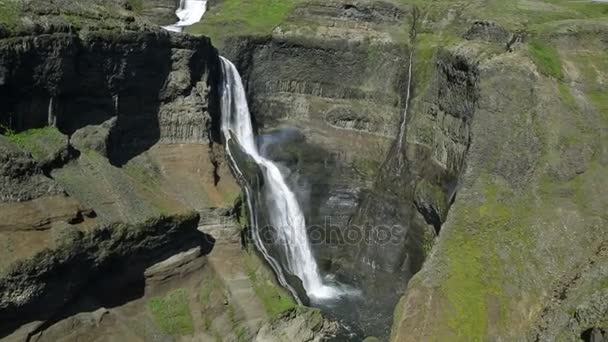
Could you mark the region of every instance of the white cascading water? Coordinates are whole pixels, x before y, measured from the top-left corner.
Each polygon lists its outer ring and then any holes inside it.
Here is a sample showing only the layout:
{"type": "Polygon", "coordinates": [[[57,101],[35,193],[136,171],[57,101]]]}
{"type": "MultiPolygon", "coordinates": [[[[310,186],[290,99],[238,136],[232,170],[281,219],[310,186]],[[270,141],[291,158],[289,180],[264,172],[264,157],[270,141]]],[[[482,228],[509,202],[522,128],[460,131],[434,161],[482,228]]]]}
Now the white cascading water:
{"type": "Polygon", "coordinates": [[[181,0],[179,8],[175,12],[179,20],[177,23],[163,27],[164,29],[175,32],[182,32],[183,28],[197,23],[201,20],[207,9],[207,0],[181,0]]]}
{"type": "Polygon", "coordinates": [[[258,151],[255,141],[245,92],[241,78],[235,66],[228,60],[221,57],[223,72],[223,92],[221,100],[222,118],[222,131],[225,137],[227,148],[229,140],[234,138],[242,148],[260,167],[264,175],[268,201],[269,219],[272,226],[276,231],[277,238],[276,245],[281,248],[286,261],[288,270],[301,279],[308,296],[318,299],[330,298],[338,295],[337,288],[324,284],[315,260],[312,254],[306,230],[304,215],[293,192],[288,187],[278,167],[271,161],[261,156],[258,151]]]}
{"type": "Polygon", "coordinates": [[[405,106],[404,110],[397,140],[397,146],[398,166],[399,173],[403,164],[403,157],[402,152],[403,140],[405,132],[407,120],[407,116],[409,109],[409,105],[411,93],[412,73],[413,58],[414,54],[413,49],[411,50],[409,58],[408,73],[407,94],[406,92],[405,106]]]}

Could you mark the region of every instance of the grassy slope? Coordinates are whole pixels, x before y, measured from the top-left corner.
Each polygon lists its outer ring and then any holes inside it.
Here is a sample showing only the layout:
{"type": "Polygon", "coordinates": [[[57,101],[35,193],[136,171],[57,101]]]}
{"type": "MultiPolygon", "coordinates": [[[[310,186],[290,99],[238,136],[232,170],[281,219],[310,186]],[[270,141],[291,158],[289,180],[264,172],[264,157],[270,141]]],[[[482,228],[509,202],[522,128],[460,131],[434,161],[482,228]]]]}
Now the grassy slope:
{"type": "Polygon", "coordinates": [[[300,0],[249,0],[245,1],[237,0],[225,0],[211,9],[200,23],[194,25],[188,28],[187,32],[195,34],[203,34],[211,37],[214,42],[218,42],[230,36],[246,34],[267,34],[271,33],[273,29],[286,19],[289,13],[300,0]]]}
{"type": "Polygon", "coordinates": [[[148,306],[153,316],[155,321],[162,330],[164,332],[170,335],[177,336],[189,334],[193,333],[194,329],[188,301],[188,295],[186,291],[181,288],[170,293],[164,297],[157,297],[152,299],[148,302],[148,306]]]}
{"type": "Polygon", "coordinates": [[[17,26],[19,19],[21,15],[21,5],[19,1],[13,0],[0,0],[0,24],[3,24],[10,28],[17,26]]]}

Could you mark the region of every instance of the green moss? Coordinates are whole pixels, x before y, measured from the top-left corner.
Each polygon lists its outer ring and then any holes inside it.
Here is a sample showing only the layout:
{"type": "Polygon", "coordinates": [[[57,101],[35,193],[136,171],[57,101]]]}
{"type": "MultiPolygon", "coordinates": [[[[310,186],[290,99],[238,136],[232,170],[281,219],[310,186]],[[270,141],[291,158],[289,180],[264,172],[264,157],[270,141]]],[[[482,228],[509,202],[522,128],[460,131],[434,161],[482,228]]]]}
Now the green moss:
{"type": "Polygon", "coordinates": [[[161,330],[170,335],[176,336],[192,334],[194,331],[190,310],[188,303],[188,295],[185,289],[179,289],[162,298],[153,298],[148,302],[148,306],[152,314],[155,321],[161,330]]]}
{"type": "Polygon", "coordinates": [[[250,0],[246,1],[236,0],[224,0],[215,6],[207,13],[202,21],[188,28],[186,32],[197,34],[203,34],[210,37],[215,41],[220,41],[229,36],[247,34],[267,34],[271,33],[273,29],[286,19],[289,13],[300,0],[250,0]]]}
{"type": "Polygon", "coordinates": [[[157,192],[160,191],[160,182],[161,174],[159,169],[155,165],[150,162],[146,162],[143,160],[133,159],[122,168],[127,174],[149,190],[157,192]]]}
{"type": "Polygon", "coordinates": [[[248,339],[248,331],[246,327],[240,326],[242,327],[237,328],[236,333],[237,341],[240,342],[246,342],[248,339]]]}
{"type": "Polygon", "coordinates": [[[250,225],[250,216],[248,204],[247,200],[246,195],[244,192],[240,192],[238,196],[234,202],[234,206],[239,205],[240,207],[240,211],[239,211],[237,219],[242,230],[243,229],[247,229],[250,225]]]}
{"type": "Polygon", "coordinates": [[[355,172],[366,178],[371,179],[376,175],[380,167],[380,162],[376,160],[366,159],[353,159],[352,166],[355,172]]]}
{"type": "Polygon", "coordinates": [[[76,28],[80,29],[87,25],[86,24],[86,19],[80,16],[71,14],[62,14],[61,17],[67,22],[76,28]]]}
{"type": "Polygon", "coordinates": [[[548,76],[563,80],[563,75],[561,61],[557,50],[553,47],[537,39],[536,39],[529,43],[529,50],[540,72],[548,76]]]}
{"type": "Polygon", "coordinates": [[[143,2],[143,0],[127,0],[128,5],[130,6],[133,11],[137,13],[141,13],[142,12],[144,7],[143,2]]]}
{"type": "Polygon", "coordinates": [[[576,100],[572,94],[569,88],[565,83],[559,81],[558,86],[558,87],[560,95],[562,102],[572,109],[576,110],[577,108],[576,100]]]}
{"type": "Polygon", "coordinates": [[[434,245],[435,240],[435,236],[434,235],[429,229],[425,229],[423,233],[422,240],[422,245],[423,251],[425,258],[426,259],[430,254],[434,245]]]}
{"type": "Polygon", "coordinates": [[[59,132],[56,128],[48,126],[43,128],[33,129],[17,133],[10,131],[6,132],[6,137],[13,143],[17,145],[26,151],[31,153],[34,158],[38,160],[41,160],[47,157],[49,153],[51,153],[61,147],[67,145],[67,140],[65,136],[59,132]]]}
{"type": "Polygon", "coordinates": [[[253,251],[248,251],[245,255],[245,262],[248,275],[252,283],[257,296],[260,298],[269,316],[274,317],[285,311],[296,307],[296,304],[292,297],[283,289],[278,286],[270,277],[268,272],[263,272],[262,266],[258,257],[253,251]]]}
{"type": "Polygon", "coordinates": [[[608,16],[608,4],[599,2],[583,1],[554,0],[544,0],[548,2],[576,12],[576,16],[579,16],[589,18],[593,18],[597,17],[608,16]]]}
{"type": "Polygon", "coordinates": [[[450,275],[443,285],[443,290],[451,304],[454,311],[449,320],[450,327],[456,331],[459,340],[482,340],[486,335],[488,323],[487,302],[489,294],[500,294],[499,287],[492,283],[488,283],[484,276],[487,268],[484,250],[478,242],[469,236],[461,236],[450,240],[450,246],[446,249],[447,259],[449,263],[450,275]]]}
{"type": "Polygon", "coordinates": [[[442,241],[442,251],[448,267],[448,277],[442,284],[441,289],[453,308],[448,317],[449,325],[461,341],[480,341],[486,339],[489,326],[501,326],[507,319],[508,311],[505,306],[509,299],[505,297],[503,286],[509,282],[504,272],[507,267],[522,271],[526,263],[525,251],[532,249],[533,239],[528,229],[533,217],[528,213],[532,213],[531,193],[516,194],[487,175],[483,175],[477,180],[482,184],[484,197],[479,205],[469,204],[458,209],[459,213],[450,230],[442,241]],[[506,249],[519,254],[508,254],[509,263],[507,266],[498,251],[506,249]]]}
{"type": "Polygon", "coordinates": [[[4,24],[6,26],[10,29],[14,28],[18,25],[20,18],[22,14],[21,2],[16,0],[0,0],[0,24],[4,24]]]}

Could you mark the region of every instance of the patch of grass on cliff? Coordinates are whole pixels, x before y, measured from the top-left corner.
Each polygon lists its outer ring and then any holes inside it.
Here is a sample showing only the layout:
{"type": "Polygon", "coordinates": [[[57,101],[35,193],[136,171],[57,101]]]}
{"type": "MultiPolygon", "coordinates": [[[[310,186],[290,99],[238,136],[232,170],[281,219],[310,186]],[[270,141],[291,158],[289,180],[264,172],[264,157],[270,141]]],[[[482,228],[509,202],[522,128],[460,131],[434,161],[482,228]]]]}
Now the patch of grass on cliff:
{"type": "Polygon", "coordinates": [[[590,18],[600,17],[608,15],[608,3],[585,1],[557,0],[545,0],[551,3],[557,4],[565,8],[575,11],[580,15],[590,18]]]}
{"type": "Polygon", "coordinates": [[[188,302],[188,295],[185,289],[179,289],[162,298],[158,297],[152,299],[148,302],[148,306],[153,316],[154,320],[158,325],[161,330],[170,335],[177,336],[190,334],[194,332],[193,323],[188,302]]]}
{"type": "Polygon", "coordinates": [[[553,77],[560,80],[563,79],[562,64],[557,50],[553,47],[537,39],[536,39],[529,43],[529,50],[540,72],[547,76],[553,77]]]}
{"type": "Polygon", "coordinates": [[[203,34],[210,37],[215,41],[220,41],[227,37],[236,35],[259,34],[270,34],[274,28],[284,21],[293,8],[301,0],[249,0],[245,1],[237,0],[225,0],[210,9],[201,22],[187,28],[187,32],[195,34],[203,34]]]}
{"type": "Polygon", "coordinates": [[[489,176],[481,175],[478,181],[483,183],[484,199],[480,205],[466,205],[458,210],[459,214],[443,241],[443,247],[449,275],[442,285],[442,291],[453,307],[449,314],[448,323],[460,340],[486,340],[489,326],[496,327],[506,321],[508,313],[503,287],[507,283],[505,267],[514,268],[519,271],[525,267],[526,259],[525,254],[519,251],[530,250],[533,242],[528,227],[530,217],[525,214],[531,211],[531,203],[527,195],[516,195],[506,188],[496,183],[489,176]],[[499,255],[499,250],[510,251],[508,256],[499,255]],[[506,261],[507,256],[509,264],[505,266],[506,261]]]}
{"type": "Polygon", "coordinates": [[[265,270],[261,269],[262,266],[259,259],[254,251],[250,250],[245,253],[245,262],[248,275],[253,285],[255,292],[262,302],[266,311],[270,317],[275,317],[281,313],[297,306],[295,301],[287,292],[287,291],[277,285],[269,276],[269,272],[264,272],[265,270]]]}
{"type": "Polygon", "coordinates": [[[584,79],[584,92],[586,96],[597,109],[600,113],[605,122],[608,122],[608,96],[606,96],[607,90],[605,83],[608,76],[608,53],[598,51],[579,53],[573,58],[584,79]]]}
{"type": "Polygon", "coordinates": [[[142,12],[144,7],[143,2],[143,0],[127,0],[128,5],[131,7],[132,11],[137,12],[135,13],[140,13],[142,12]]]}
{"type": "Polygon", "coordinates": [[[41,159],[46,157],[46,156],[52,149],[67,143],[65,136],[60,133],[55,127],[48,127],[33,129],[18,133],[7,132],[7,138],[13,143],[17,145],[26,151],[31,153],[35,159],[41,159]]]}
{"type": "Polygon", "coordinates": [[[10,29],[14,28],[18,25],[22,12],[21,5],[21,1],[11,0],[0,0],[0,24],[4,24],[10,29]]]}

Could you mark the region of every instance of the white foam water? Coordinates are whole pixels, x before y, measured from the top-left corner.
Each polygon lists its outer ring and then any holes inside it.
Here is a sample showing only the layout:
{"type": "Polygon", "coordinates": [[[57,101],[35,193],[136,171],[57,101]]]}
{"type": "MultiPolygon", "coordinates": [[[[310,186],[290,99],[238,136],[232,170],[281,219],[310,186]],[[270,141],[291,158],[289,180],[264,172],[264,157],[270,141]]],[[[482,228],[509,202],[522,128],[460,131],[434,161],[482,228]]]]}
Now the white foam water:
{"type": "MultiPolygon", "coordinates": [[[[280,249],[286,261],[286,266],[289,272],[300,278],[307,295],[313,299],[325,299],[339,296],[339,290],[324,283],[311,250],[307,234],[304,216],[295,195],[288,187],[277,165],[259,154],[255,141],[245,92],[241,78],[235,66],[228,60],[221,57],[223,72],[223,92],[221,100],[222,120],[222,131],[226,140],[227,150],[229,154],[228,143],[231,139],[236,140],[241,147],[259,166],[263,173],[267,195],[267,205],[270,223],[275,230],[277,239],[274,244],[280,249]]],[[[268,258],[268,254],[259,240],[257,246],[268,258]]]]}
{"type": "Polygon", "coordinates": [[[174,24],[163,27],[164,29],[175,32],[182,32],[185,27],[192,25],[199,22],[201,20],[207,9],[207,0],[181,0],[179,8],[175,12],[179,20],[179,21],[174,24]]]}

